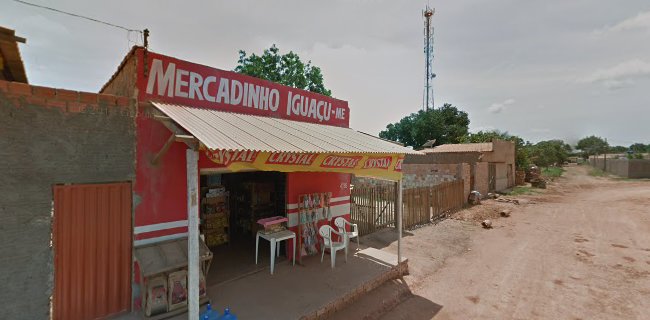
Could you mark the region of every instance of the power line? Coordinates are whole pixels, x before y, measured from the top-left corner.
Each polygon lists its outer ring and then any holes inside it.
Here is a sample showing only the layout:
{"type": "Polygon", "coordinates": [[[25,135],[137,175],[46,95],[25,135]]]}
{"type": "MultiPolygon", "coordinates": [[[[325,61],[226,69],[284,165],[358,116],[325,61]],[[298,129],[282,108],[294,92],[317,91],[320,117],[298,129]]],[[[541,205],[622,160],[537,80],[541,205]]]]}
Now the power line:
{"type": "Polygon", "coordinates": [[[26,5],[35,7],[52,11],[71,16],[84,19],[117,28],[122,29],[128,32],[137,32],[141,34],[143,33],[143,31],[129,28],[122,26],[103,21],[96,19],[72,13],[41,5],[35,4],[20,0],[13,0],[14,1],[26,5]]]}

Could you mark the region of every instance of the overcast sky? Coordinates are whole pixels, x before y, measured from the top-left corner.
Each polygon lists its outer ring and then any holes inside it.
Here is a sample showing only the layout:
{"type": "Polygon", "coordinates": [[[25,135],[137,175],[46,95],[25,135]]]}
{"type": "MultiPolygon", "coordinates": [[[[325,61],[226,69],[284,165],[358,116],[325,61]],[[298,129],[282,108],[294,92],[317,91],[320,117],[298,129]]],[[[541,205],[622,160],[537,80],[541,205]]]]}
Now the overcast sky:
{"type": "MultiPolygon", "coordinates": [[[[573,143],[583,136],[594,134],[607,138],[612,145],[628,145],[635,142],[650,143],[650,0],[607,1],[583,0],[455,0],[429,2],[435,8],[434,83],[436,107],[448,102],[469,113],[471,130],[497,129],[519,135],[532,142],[559,137],[573,143]]],[[[235,67],[239,49],[258,53],[274,43],[283,51],[291,50],[322,68],[326,84],[337,98],[349,101],[352,127],[375,135],[389,123],[421,108],[424,66],[421,11],[427,1],[373,1],[369,0],[309,1],[121,1],[27,0],[137,29],[151,29],[150,48],[159,53],[228,70],[235,67]]],[[[8,0],[1,0],[0,25],[15,29],[18,35],[27,38],[27,44],[20,46],[29,81],[33,84],[96,92],[111,76],[137,36],[115,28],[27,6],[8,0]]]]}

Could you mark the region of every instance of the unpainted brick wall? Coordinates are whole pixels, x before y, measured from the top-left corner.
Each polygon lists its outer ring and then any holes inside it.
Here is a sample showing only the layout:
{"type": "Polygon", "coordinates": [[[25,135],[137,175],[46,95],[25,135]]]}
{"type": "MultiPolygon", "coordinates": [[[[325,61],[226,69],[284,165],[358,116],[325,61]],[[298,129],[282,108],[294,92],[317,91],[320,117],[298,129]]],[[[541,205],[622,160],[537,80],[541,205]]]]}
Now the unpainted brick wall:
{"type": "Polygon", "coordinates": [[[135,123],[134,118],[135,102],[128,98],[34,86],[0,80],[0,271],[2,319],[47,319],[49,314],[49,301],[53,288],[53,252],[50,245],[52,198],[52,185],[57,184],[95,183],[134,180],[135,123]]]}
{"type": "Polygon", "coordinates": [[[137,79],[137,67],[136,50],[140,50],[135,46],[130,53],[125,57],[119,66],[117,71],[105,85],[100,92],[104,94],[111,94],[128,97],[136,97],[137,95],[136,83],[137,79]]]}

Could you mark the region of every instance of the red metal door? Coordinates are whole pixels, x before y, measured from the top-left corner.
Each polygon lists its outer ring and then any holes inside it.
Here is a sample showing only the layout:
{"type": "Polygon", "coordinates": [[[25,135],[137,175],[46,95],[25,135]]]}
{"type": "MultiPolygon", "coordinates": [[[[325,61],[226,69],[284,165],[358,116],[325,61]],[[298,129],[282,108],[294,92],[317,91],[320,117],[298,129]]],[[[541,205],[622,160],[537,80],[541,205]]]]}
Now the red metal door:
{"type": "Polygon", "coordinates": [[[131,298],[132,224],[131,195],[131,183],[112,183],[110,184],[99,184],[54,186],[53,242],[54,254],[54,272],[55,276],[53,300],[53,319],[97,319],[129,310],[131,298]]]}

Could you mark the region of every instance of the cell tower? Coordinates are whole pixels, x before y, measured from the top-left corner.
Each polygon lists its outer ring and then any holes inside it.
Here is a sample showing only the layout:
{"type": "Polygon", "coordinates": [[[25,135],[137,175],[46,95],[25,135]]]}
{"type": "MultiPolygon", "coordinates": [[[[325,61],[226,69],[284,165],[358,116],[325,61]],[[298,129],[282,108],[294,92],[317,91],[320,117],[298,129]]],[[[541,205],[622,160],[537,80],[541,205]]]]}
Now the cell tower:
{"type": "Polygon", "coordinates": [[[422,109],[426,111],[434,108],[434,104],[433,85],[432,87],[433,80],[436,76],[432,69],[433,57],[434,57],[433,48],[433,36],[434,32],[432,22],[432,18],[436,9],[430,8],[428,4],[422,13],[424,20],[424,43],[425,65],[425,78],[422,109]]]}

